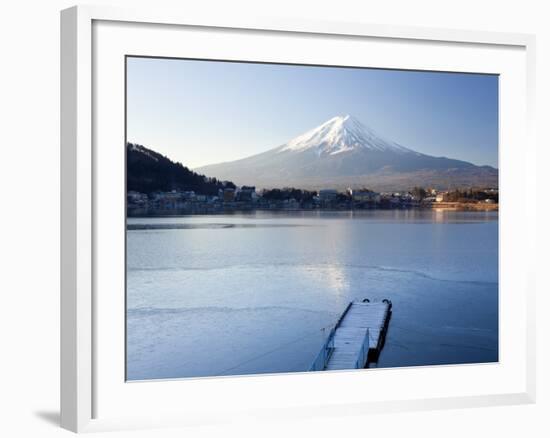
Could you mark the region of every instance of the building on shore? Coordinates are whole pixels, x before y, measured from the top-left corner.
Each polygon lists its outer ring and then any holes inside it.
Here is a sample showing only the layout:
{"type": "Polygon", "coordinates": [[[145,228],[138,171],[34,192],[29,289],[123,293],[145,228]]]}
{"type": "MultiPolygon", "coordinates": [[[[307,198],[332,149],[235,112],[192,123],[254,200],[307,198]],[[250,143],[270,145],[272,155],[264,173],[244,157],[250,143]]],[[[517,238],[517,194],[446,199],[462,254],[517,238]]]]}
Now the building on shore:
{"type": "Polygon", "coordinates": [[[354,202],[362,202],[379,203],[381,199],[380,194],[370,190],[356,190],[351,192],[351,197],[354,202]]]}
{"type": "Polygon", "coordinates": [[[243,186],[237,191],[236,195],[236,199],[237,201],[246,202],[252,202],[256,200],[257,198],[256,194],[256,190],[254,186],[243,186]]]}
{"type": "Polygon", "coordinates": [[[128,191],[127,194],[127,202],[129,206],[143,207],[147,205],[148,203],[149,198],[148,198],[147,194],[138,192],[136,191],[128,191]]]}
{"type": "Polygon", "coordinates": [[[235,200],[236,190],[232,188],[227,187],[223,189],[220,189],[221,194],[220,198],[225,202],[232,202],[235,200]]]}
{"type": "Polygon", "coordinates": [[[336,189],[322,189],[318,191],[319,200],[322,202],[329,202],[337,200],[338,192],[336,189]]]}

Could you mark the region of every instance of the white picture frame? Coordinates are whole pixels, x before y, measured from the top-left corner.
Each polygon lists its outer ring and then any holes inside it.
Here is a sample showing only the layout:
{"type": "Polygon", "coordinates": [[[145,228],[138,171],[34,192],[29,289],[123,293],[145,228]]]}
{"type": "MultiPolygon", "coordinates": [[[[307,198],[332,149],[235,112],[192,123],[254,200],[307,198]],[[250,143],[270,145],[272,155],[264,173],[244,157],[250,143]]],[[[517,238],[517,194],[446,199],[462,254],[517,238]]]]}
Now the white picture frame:
{"type": "MultiPolygon", "coordinates": [[[[535,400],[534,281],[533,269],[520,254],[535,244],[535,214],[511,205],[509,200],[521,195],[522,202],[532,205],[536,195],[533,128],[535,38],[531,35],[387,26],[359,23],[316,22],[307,20],[207,17],[151,9],[140,11],[80,5],[61,12],[61,426],[74,432],[208,423],[248,417],[267,418],[389,411],[529,403],[535,400]],[[120,328],[125,317],[119,310],[120,300],[107,307],[109,300],[97,297],[112,281],[116,293],[121,273],[103,269],[107,257],[101,240],[110,238],[118,249],[111,252],[109,263],[120,271],[120,224],[111,228],[98,206],[124,202],[119,189],[108,195],[103,188],[116,177],[118,160],[108,167],[97,149],[105,139],[118,139],[125,126],[120,126],[121,54],[144,54],[164,48],[164,56],[177,49],[163,41],[167,34],[183,30],[182,39],[199,32],[201,38],[233,31],[235,41],[224,48],[227,58],[255,60],[257,56],[275,57],[278,38],[316,40],[335,38],[335,44],[385,44],[384,50],[376,48],[382,66],[396,68],[443,69],[461,71],[481,71],[504,75],[504,89],[501,94],[501,132],[503,145],[500,158],[502,197],[500,233],[500,282],[509,293],[502,290],[500,343],[504,358],[495,366],[420,367],[413,369],[377,370],[373,373],[347,372],[238,377],[132,383],[120,379],[120,328]],[[432,49],[442,56],[421,65],[405,59],[405,49],[416,47],[429,58],[432,49]],[[422,392],[411,382],[430,382],[456,380],[454,389],[435,383],[422,392]],[[108,117],[112,125],[104,124],[106,95],[116,103],[108,117]],[[350,392],[350,388],[365,384],[367,375],[372,394],[350,392]],[[191,405],[176,398],[184,384],[189,398],[198,395],[191,405]],[[217,402],[202,402],[198,394],[217,394],[217,402]],[[513,336],[515,351],[506,351],[506,335],[513,336]],[[525,229],[520,239],[512,234],[519,223],[525,229]],[[300,388],[290,400],[288,388],[300,388]],[[512,141],[521,142],[521,148],[507,147],[512,141]],[[327,389],[322,396],[316,389],[324,384],[327,389]],[[147,42],[139,36],[147,28],[147,42]],[[113,342],[105,336],[106,330],[113,334],[113,342]],[[461,60],[470,56],[470,65],[461,60]],[[391,391],[386,383],[395,382],[391,391]]],[[[207,44],[194,39],[193,55],[203,52],[205,58],[213,56],[207,44]]]]}

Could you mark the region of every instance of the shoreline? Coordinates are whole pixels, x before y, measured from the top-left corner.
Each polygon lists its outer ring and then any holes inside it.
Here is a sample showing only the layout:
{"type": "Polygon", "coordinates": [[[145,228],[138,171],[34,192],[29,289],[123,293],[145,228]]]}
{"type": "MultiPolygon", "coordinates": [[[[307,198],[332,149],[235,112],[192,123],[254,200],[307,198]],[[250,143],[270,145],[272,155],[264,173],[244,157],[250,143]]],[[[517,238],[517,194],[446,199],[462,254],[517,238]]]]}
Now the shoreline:
{"type": "Polygon", "coordinates": [[[239,208],[233,207],[225,209],[137,209],[127,209],[127,218],[154,217],[206,215],[220,215],[237,213],[274,212],[340,212],[344,213],[349,212],[378,211],[412,211],[416,210],[423,211],[448,211],[471,212],[499,212],[499,204],[470,203],[448,202],[440,202],[424,206],[403,206],[391,208],[382,208],[378,207],[364,208],[268,208],[239,208]]]}
{"type": "Polygon", "coordinates": [[[479,203],[471,203],[449,202],[438,202],[440,203],[435,203],[429,208],[437,210],[444,210],[467,211],[499,211],[499,204],[479,203]]]}

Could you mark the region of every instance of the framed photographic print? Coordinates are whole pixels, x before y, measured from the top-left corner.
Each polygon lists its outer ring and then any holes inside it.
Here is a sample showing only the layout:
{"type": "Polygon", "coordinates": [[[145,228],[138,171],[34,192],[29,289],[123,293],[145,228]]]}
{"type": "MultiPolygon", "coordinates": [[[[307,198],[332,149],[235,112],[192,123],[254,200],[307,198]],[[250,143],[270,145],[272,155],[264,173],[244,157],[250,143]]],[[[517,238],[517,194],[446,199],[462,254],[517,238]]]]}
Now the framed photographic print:
{"type": "Polygon", "coordinates": [[[532,36],[353,24],[238,19],[232,20],[77,6],[62,12],[62,426],[75,431],[194,424],[238,418],[369,412],[529,402],[534,400],[534,316],[530,265],[525,255],[534,240],[534,219],[526,207],[535,194],[531,132],[534,42],[532,36]]]}

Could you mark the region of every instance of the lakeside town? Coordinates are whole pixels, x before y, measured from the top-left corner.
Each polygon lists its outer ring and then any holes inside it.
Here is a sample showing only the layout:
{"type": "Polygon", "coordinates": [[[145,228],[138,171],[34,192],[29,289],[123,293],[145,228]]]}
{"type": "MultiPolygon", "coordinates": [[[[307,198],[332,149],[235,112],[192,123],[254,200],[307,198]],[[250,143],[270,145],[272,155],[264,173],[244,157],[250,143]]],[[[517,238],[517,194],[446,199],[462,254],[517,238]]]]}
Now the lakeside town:
{"type": "Polygon", "coordinates": [[[347,210],[377,209],[434,208],[457,210],[498,210],[498,188],[473,188],[442,191],[430,188],[416,187],[409,191],[389,192],[378,192],[364,188],[360,189],[349,188],[343,191],[329,188],[313,191],[292,188],[256,190],[255,186],[244,186],[238,187],[228,182],[224,187],[219,189],[217,195],[200,194],[190,190],[157,191],[150,194],[133,191],[127,191],[127,216],[135,216],[167,214],[212,214],[237,211],[266,210],[347,210]]]}

